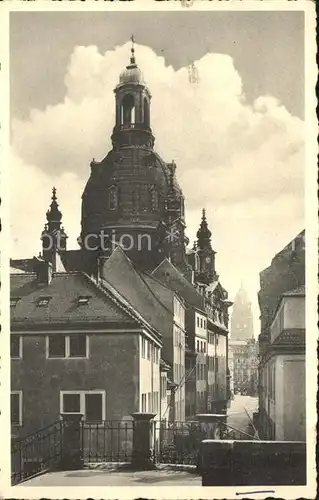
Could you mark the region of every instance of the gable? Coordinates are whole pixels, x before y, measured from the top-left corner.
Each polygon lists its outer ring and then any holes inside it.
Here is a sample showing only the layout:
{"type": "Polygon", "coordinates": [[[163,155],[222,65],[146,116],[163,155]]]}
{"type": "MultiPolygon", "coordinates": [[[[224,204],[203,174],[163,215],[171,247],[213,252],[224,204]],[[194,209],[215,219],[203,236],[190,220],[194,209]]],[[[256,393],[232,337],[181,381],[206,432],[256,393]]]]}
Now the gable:
{"type": "Polygon", "coordinates": [[[169,333],[172,329],[173,315],[170,309],[160,300],[158,296],[144,278],[142,274],[137,271],[122,249],[118,247],[104,264],[102,270],[103,279],[118,291],[139,314],[156,330],[161,334],[169,333]]]}

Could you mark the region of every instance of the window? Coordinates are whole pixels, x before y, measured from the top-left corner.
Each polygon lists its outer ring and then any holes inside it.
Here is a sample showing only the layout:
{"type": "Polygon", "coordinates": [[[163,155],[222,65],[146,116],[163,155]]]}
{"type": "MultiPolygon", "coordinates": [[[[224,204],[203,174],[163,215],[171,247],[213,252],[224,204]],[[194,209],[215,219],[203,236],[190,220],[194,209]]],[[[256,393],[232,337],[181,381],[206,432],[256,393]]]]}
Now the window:
{"type": "Polygon", "coordinates": [[[206,343],[205,342],[203,343],[204,353],[206,353],[206,343]]]}
{"type": "Polygon", "coordinates": [[[87,339],[86,335],[80,334],[69,335],[69,356],[72,357],[86,357],[86,345],[87,339]]]}
{"type": "Polygon", "coordinates": [[[160,351],[158,347],[155,347],[155,363],[158,364],[159,362],[159,351],[160,351]]]}
{"type": "Polygon", "coordinates": [[[157,211],[159,207],[159,202],[158,193],[155,186],[154,185],[151,189],[151,206],[153,211],[157,211]]]}
{"type": "Polygon", "coordinates": [[[80,296],[78,299],[78,305],[84,305],[88,304],[90,297],[91,296],[80,296]]]}
{"type": "Polygon", "coordinates": [[[161,379],[161,396],[162,398],[166,398],[167,392],[167,380],[165,376],[162,376],[161,379]]]}
{"type": "Polygon", "coordinates": [[[15,307],[20,299],[20,297],[11,297],[10,300],[10,307],[15,307]]]}
{"type": "Polygon", "coordinates": [[[48,337],[48,357],[53,358],[62,358],[66,357],[66,337],[58,334],[56,334],[56,335],[48,337]]]}
{"type": "Polygon", "coordinates": [[[197,349],[196,349],[198,353],[199,351],[199,342],[197,339],[197,349]]]}
{"type": "Polygon", "coordinates": [[[97,422],[102,420],[102,395],[97,393],[88,393],[86,394],[85,395],[85,415],[86,421],[93,422],[97,422]]]}
{"type": "Polygon", "coordinates": [[[204,319],[200,318],[200,326],[202,329],[203,325],[203,320],[204,319]]]}
{"type": "Polygon", "coordinates": [[[79,413],[84,415],[85,422],[100,422],[105,420],[105,391],[60,391],[60,409],[61,413],[79,413]]]}
{"type": "Polygon", "coordinates": [[[58,334],[47,336],[47,358],[88,358],[88,336],[85,334],[74,334],[67,336],[58,334]]]}
{"type": "Polygon", "coordinates": [[[12,334],[10,339],[11,343],[10,350],[11,358],[14,359],[21,359],[22,357],[22,337],[18,335],[12,334]]]}
{"type": "Polygon", "coordinates": [[[22,392],[20,391],[12,391],[11,394],[11,424],[17,426],[23,425],[22,424],[22,392]]]}
{"type": "Polygon", "coordinates": [[[199,316],[197,316],[197,325],[199,328],[199,324],[200,320],[199,321],[199,316]]]}
{"type": "Polygon", "coordinates": [[[118,206],[118,191],[116,186],[111,186],[108,191],[108,206],[109,210],[116,210],[118,206]]]}
{"type": "Polygon", "coordinates": [[[148,407],[147,411],[150,412],[152,411],[152,393],[148,393],[148,407]]]}
{"type": "Polygon", "coordinates": [[[216,357],[215,360],[215,369],[217,373],[218,371],[218,357],[216,357]]]}
{"type": "Polygon", "coordinates": [[[203,352],[203,343],[201,340],[200,345],[200,352],[203,352]]]}
{"type": "Polygon", "coordinates": [[[150,341],[146,340],[147,354],[147,359],[150,360],[151,350],[151,346],[150,341]]]}
{"type": "Polygon", "coordinates": [[[51,299],[53,297],[39,297],[37,304],[38,307],[46,307],[51,299]]]}
{"type": "Polygon", "coordinates": [[[146,412],[147,411],[146,406],[146,395],[147,394],[143,393],[141,399],[141,410],[142,412],[146,412]]]}
{"type": "Polygon", "coordinates": [[[142,339],[142,354],[141,352],[142,358],[144,358],[146,357],[146,340],[143,336],[142,339]]]}

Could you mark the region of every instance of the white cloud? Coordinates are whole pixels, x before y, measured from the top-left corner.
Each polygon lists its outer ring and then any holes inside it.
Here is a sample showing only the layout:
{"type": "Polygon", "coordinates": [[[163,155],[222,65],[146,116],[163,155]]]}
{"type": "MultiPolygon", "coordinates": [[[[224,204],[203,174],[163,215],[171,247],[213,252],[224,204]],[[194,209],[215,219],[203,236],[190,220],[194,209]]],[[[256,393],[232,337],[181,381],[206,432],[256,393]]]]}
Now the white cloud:
{"type": "MultiPolygon", "coordinates": [[[[198,83],[191,85],[187,67],[176,71],[149,48],[137,45],[136,56],[152,94],[151,123],[156,139],[155,147],[166,162],[175,159],[177,166],[177,176],[187,198],[189,234],[193,237],[200,218],[200,207],[205,206],[218,251],[217,262],[221,276],[234,294],[241,278],[250,275],[251,293],[255,293],[258,285],[258,272],[269,263],[272,255],[303,227],[303,179],[304,175],[303,122],[292,116],[273,96],[261,96],[250,106],[246,101],[243,92],[243,83],[230,56],[218,54],[208,54],[196,63],[199,79],[198,83]]],[[[12,230],[15,243],[13,247],[14,254],[35,253],[42,228],[52,185],[56,183],[65,226],[74,247],[79,232],[81,192],[89,175],[89,163],[93,157],[100,160],[111,147],[110,137],[114,123],[114,88],[129,56],[129,43],[102,55],[95,46],[74,48],[65,76],[66,95],[63,102],[42,110],[31,110],[28,121],[13,119],[12,147],[14,152],[13,171],[20,184],[13,183],[12,230]],[[31,188],[33,197],[27,195],[31,188]]]]}

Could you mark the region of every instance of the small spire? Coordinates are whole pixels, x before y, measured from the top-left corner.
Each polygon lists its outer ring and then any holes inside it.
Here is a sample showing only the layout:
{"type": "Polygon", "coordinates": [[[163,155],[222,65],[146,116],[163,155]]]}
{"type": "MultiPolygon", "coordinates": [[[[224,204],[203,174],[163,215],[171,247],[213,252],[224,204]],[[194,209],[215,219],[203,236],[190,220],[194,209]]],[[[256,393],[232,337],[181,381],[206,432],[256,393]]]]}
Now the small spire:
{"type": "Polygon", "coordinates": [[[135,57],[135,50],[134,46],[135,40],[133,33],[131,36],[132,47],[131,48],[131,56],[130,60],[131,64],[136,64],[135,57]]]}
{"type": "Polygon", "coordinates": [[[205,247],[210,246],[211,231],[209,230],[206,218],[206,212],[204,207],[202,210],[202,217],[199,229],[197,232],[197,241],[198,245],[201,249],[205,247]]]}
{"type": "Polygon", "coordinates": [[[52,195],[50,207],[46,214],[47,221],[50,223],[50,222],[54,221],[58,222],[61,221],[62,215],[58,207],[56,192],[56,188],[54,186],[52,190],[52,195]]]}
{"type": "Polygon", "coordinates": [[[202,221],[206,221],[206,211],[204,207],[202,210],[202,221]]]}

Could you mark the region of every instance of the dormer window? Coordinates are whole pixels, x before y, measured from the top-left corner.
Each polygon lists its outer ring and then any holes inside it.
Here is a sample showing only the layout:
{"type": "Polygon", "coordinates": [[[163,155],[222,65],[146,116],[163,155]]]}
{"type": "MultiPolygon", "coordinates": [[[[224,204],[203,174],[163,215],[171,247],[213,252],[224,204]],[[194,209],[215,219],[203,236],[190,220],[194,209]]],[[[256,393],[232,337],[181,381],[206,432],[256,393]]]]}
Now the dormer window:
{"type": "Polygon", "coordinates": [[[11,297],[10,300],[10,307],[15,307],[21,298],[19,297],[11,297]]]}
{"type": "Polygon", "coordinates": [[[118,207],[118,190],[116,186],[111,186],[108,191],[108,206],[109,210],[116,210],[118,207]]]}
{"type": "Polygon", "coordinates": [[[41,297],[38,299],[37,306],[40,307],[44,307],[48,306],[49,303],[52,297],[41,297]]]}
{"type": "Polygon", "coordinates": [[[78,299],[78,305],[87,305],[89,302],[90,296],[80,296],[78,299]]]}

